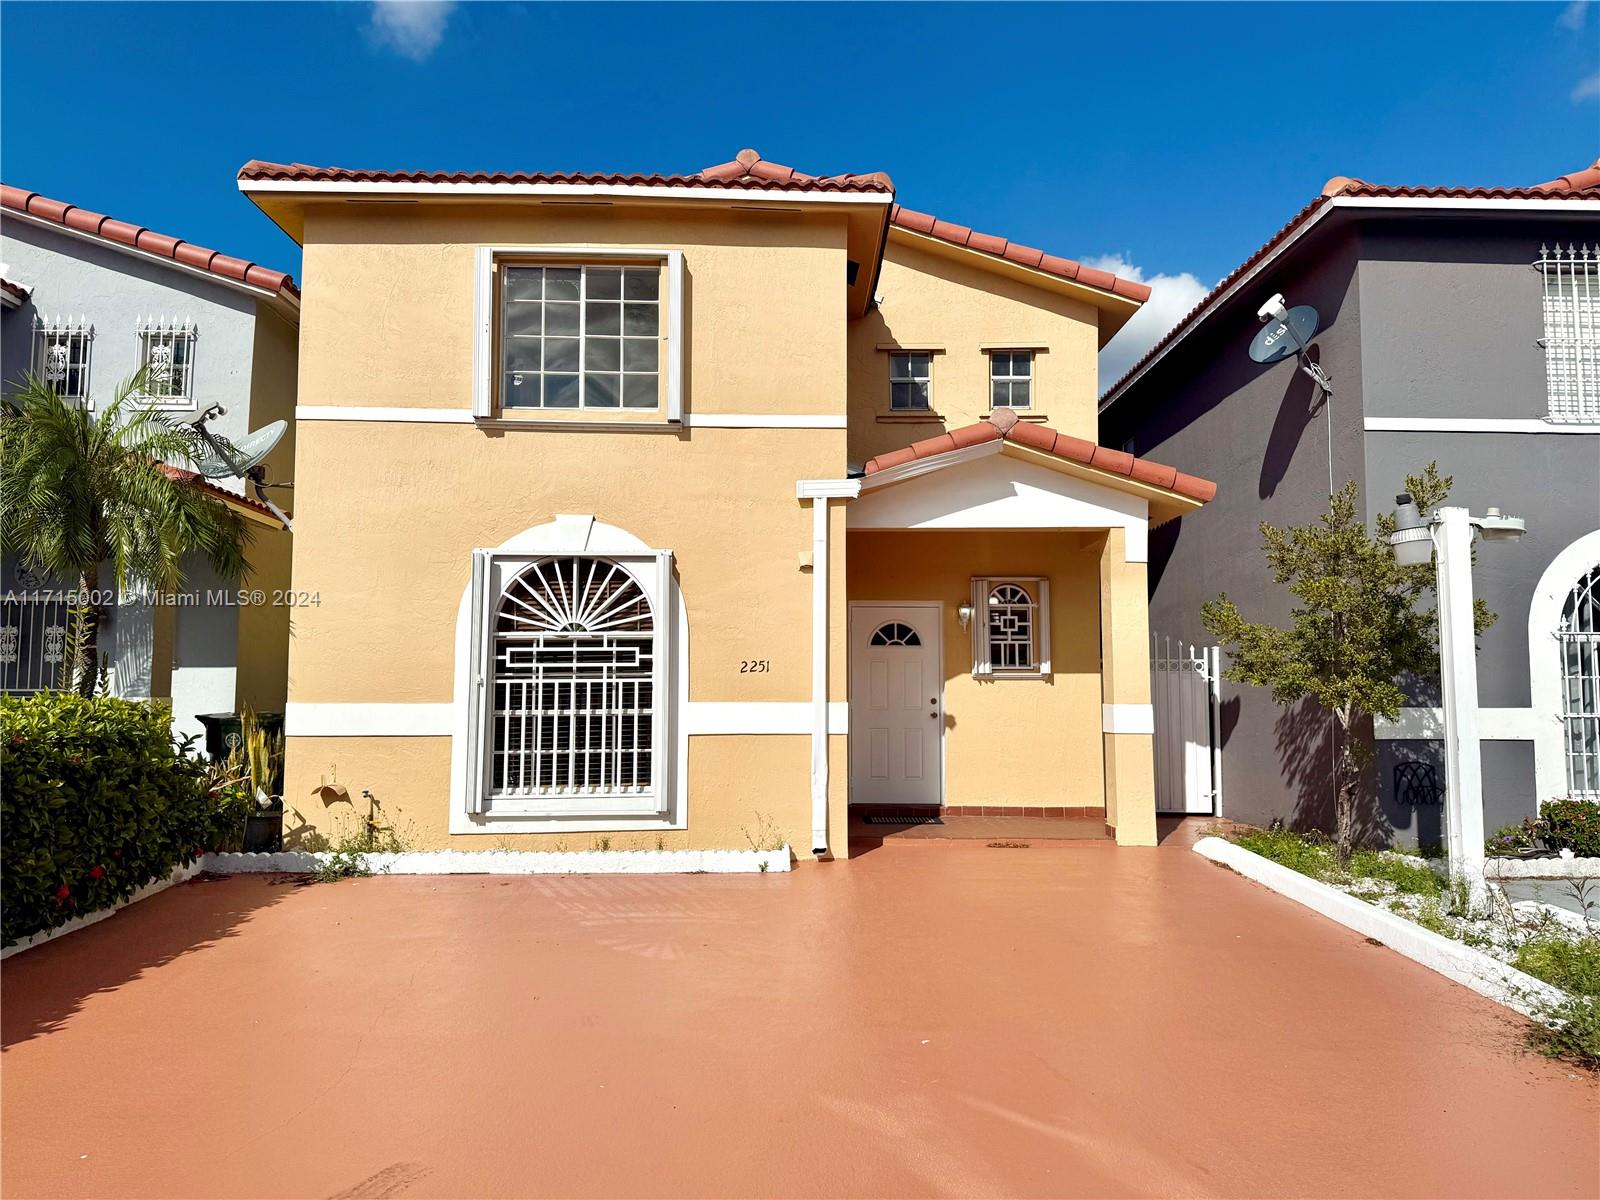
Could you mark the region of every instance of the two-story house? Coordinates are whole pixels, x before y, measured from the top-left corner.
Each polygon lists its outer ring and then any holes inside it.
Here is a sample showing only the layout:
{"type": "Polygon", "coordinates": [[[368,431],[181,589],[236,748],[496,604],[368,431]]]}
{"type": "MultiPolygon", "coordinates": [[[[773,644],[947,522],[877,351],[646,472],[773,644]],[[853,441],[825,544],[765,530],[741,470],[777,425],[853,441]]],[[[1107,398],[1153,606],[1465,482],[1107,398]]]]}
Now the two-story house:
{"type": "Polygon", "coordinates": [[[899,207],[886,175],[805,175],[744,150],[734,161],[686,175],[362,171],[249,162],[238,186],[304,249],[294,584],[318,602],[297,613],[289,665],[287,793],[309,826],[331,821],[312,794],[326,781],[366,789],[421,846],[746,848],[747,831],[777,830],[801,855],[846,856],[849,808],[967,809],[1100,818],[1123,844],[1154,842],[1145,570],[1149,532],[1211,498],[1210,483],[1095,444],[1096,353],[1148,296],[1140,284],[899,207]]]}
{"type": "MultiPolygon", "coordinates": [[[[1491,506],[1527,519],[1524,538],[1483,547],[1474,566],[1475,589],[1499,618],[1480,638],[1479,675],[1485,827],[1519,821],[1552,797],[1600,795],[1600,274],[1600,163],[1549,182],[1523,187],[1397,187],[1337,177],[1153,348],[1101,399],[1101,434],[1110,445],[1176,458],[1220,483],[1220,496],[1199,520],[1172,522],[1152,537],[1150,576],[1152,627],[1198,641],[1200,604],[1225,591],[1259,619],[1286,620],[1291,598],[1271,582],[1260,552],[1259,522],[1303,526],[1325,511],[1329,490],[1357,480],[1369,522],[1393,508],[1406,476],[1433,461],[1455,481],[1450,501],[1481,514],[1491,506]],[[1309,350],[1332,383],[1328,397],[1293,356],[1262,366],[1247,354],[1262,305],[1275,294],[1315,310],[1321,322],[1309,350]]],[[[1220,724],[1228,816],[1328,828],[1332,806],[1328,721],[1309,708],[1281,711],[1263,690],[1224,684],[1220,724]]],[[[1441,729],[1436,690],[1422,682],[1402,719],[1375,729],[1378,793],[1363,822],[1368,836],[1435,843],[1440,833],[1441,729]]]]}
{"type": "MultiPolygon", "coordinates": [[[[30,372],[90,411],[102,409],[120,385],[142,370],[145,384],[136,402],[159,407],[182,421],[194,421],[214,405],[224,410],[208,422],[211,430],[234,442],[276,420],[288,421],[289,431],[263,462],[271,481],[291,480],[300,294],[289,275],[21,188],[0,185],[0,385],[8,392],[30,372]]],[[[116,601],[102,605],[99,645],[114,694],[132,698],[171,698],[176,734],[201,734],[197,713],[282,710],[291,606],[283,602],[289,581],[291,535],[280,518],[247,489],[245,479],[219,477],[204,484],[216,499],[245,515],[254,531],[248,555],[252,568],[242,587],[217,580],[203,561],[188,562],[184,590],[168,598],[117,590],[109,566],[102,572],[101,592],[116,601]]],[[[38,579],[8,557],[0,584],[0,692],[27,692],[58,685],[66,635],[68,581],[38,579]]]]}

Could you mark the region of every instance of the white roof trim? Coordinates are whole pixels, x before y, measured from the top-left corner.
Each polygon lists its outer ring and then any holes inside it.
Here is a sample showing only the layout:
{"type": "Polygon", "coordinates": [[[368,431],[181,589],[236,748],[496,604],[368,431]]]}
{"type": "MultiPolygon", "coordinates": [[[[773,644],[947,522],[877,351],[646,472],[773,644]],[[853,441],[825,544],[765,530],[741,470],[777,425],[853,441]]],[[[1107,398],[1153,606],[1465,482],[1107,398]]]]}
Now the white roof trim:
{"type": "Polygon", "coordinates": [[[286,193],[416,195],[503,195],[579,197],[643,197],[687,199],[733,199],[748,203],[792,203],[893,205],[895,195],[885,192],[817,192],[794,190],[658,184],[573,184],[452,181],[339,181],[238,179],[238,189],[244,193],[286,193]]]}
{"type": "Polygon", "coordinates": [[[1335,196],[1315,210],[1307,220],[1252,268],[1221,293],[1202,301],[1203,308],[1180,332],[1149,361],[1100,399],[1097,410],[1103,413],[1196,329],[1206,323],[1213,312],[1250,285],[1283,254],[1295,245],[1329,213],[1337,209],[1456,209],[1464,211],[1533,211],[1554,203],[1580,211],[1600,211],[1600,200],[1575,199],[1558,197],[1519,200],[1482,198],[1418,197],[1395,198],[1335,196]]]}
{"type": "Polygon", "coordinates": [[[103,246],[142,260],[166,267],[265,299],[280,301],[299,311],[299,299],[287,292],[270,289],[238,280],[161,255],[151,253],[97,233],[78,229],[22,212],[8,209],[3,213],[6,222],[16,221],[103,246]]]}

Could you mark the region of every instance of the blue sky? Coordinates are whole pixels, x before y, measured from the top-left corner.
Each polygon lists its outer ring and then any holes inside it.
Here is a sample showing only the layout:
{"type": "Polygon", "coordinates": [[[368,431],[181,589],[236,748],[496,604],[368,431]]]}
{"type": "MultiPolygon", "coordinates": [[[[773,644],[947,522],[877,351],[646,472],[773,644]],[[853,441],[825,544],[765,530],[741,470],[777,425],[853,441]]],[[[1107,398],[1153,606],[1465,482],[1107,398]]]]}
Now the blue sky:
{"type": "MultiPolygon", "coordinates": [[[[687,171],[729,159],[744,146],[809,172],[887,170],[906,205],[1074,258],[1119,261],[1124,272],[1157,282],[1157,295],[1131,340],[1150,340],[1339,173],[1394,183],[1534,183],[1583,167],[1600,155],[1600,6],[1580,3],[1444,4],[687,5],[463,3],[4,4],[0,9],[0,175],[15,184],[299,274],[299,250],[236,192],[234,173],[249,158],[378,167],[687,171]]],[[[1137,352],[1125,337],[1117,361],[1137,352]]]]}

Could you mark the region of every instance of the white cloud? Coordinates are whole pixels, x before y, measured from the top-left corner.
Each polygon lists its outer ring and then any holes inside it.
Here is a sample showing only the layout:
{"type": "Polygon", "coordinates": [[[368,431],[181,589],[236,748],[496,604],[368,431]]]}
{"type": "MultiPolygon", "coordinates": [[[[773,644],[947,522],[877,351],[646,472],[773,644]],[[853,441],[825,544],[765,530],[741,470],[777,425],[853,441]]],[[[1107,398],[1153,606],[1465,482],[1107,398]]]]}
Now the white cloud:
{"type": "Polygon", "coordinates": [[[1571,102],[1578,103],[1591,97],[1600,96],[1600,73],[1595,73],[1579,81],[1570,94],[1571,102]]]}
{"type": "Polygon", "coordinates": [[[455,0],[374,0],[367,29],[375,43],[417,62],[425,60],[439,45],[451,13],[456,6],[455,0]]]}
{"type": "Polygon", "coordinates": [[[1114,384],[1143,354],[1197,305],[1211,289],[1192,273],[1146,275],[1143,269],[1120,255],[1105,255],[1083,260],[1084,265],[1113,273],[1131,281],[1145,283],[1152,288],[1152,295],[1123,328],[1099,353],[1099,373],[1102,392],[1114,384]]]}
{"type": "Polygon", "coordinates": [[[1588,0],[1572,0],[1565,7],[1557,20],[1557,24],[1564,29],[1575,32],[1583,29],[1587,19],[1588,0]]]}

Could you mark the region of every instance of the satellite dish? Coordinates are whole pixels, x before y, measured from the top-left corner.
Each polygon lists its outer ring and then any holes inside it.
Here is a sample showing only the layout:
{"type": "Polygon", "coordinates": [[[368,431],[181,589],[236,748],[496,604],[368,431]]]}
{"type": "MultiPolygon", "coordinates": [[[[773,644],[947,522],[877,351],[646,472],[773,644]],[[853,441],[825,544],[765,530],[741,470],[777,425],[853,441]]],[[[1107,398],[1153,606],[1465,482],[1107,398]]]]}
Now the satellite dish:
{"type": "Polygon", "coordinates": [[[209,478],[245,477],[258,467],[277,445],[287,430],[287,421],[277,420],[235,441],[213,435],[202,423],[195,426],[206,446],[206,451],[196,456],[195,464],[202,475],[209,478]]]}
{"type": "Polygon", "coordinates": [[[1313,306],[1297,306],[1287,310],[1283,319],[1268,320],[1252,341],[1249,348],[1250,357],[1259,363],[1267,364],[1282,360],[1303,351],[1319,329],[1319,315],[1313,306]]]}

